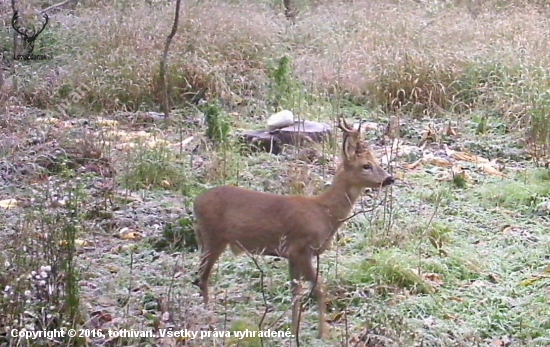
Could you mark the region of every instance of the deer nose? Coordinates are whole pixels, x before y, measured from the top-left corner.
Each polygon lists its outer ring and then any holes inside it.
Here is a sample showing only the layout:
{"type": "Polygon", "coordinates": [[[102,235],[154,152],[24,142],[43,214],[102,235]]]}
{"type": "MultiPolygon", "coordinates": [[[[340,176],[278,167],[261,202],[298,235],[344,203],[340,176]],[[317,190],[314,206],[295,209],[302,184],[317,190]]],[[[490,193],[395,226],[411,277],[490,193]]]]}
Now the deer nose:
{"type": "Polygon", "coordinates": [[[387,177],[385,180],[384,180],[382,185],[385,186],[393,184],[395,182],[395,178],[392,176],[387,177]]]}

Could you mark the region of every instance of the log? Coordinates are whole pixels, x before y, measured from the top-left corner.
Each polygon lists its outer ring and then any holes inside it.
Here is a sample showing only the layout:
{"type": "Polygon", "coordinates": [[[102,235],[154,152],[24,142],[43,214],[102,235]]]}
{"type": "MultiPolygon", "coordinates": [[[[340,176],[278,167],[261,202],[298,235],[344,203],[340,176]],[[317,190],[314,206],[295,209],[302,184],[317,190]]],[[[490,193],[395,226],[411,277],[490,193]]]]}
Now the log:
{"type": "Polygon", "coordinates": [[[249,130],[245,131],[241,134],[241,138],[255,149],[266,151],[273,154],[279,154],[283,145],[304,146],[313,143],[321,143],[330,139],[333,129],[328,124],[305,120],[283,128],[274,131],[262,130],[249,130]]]}

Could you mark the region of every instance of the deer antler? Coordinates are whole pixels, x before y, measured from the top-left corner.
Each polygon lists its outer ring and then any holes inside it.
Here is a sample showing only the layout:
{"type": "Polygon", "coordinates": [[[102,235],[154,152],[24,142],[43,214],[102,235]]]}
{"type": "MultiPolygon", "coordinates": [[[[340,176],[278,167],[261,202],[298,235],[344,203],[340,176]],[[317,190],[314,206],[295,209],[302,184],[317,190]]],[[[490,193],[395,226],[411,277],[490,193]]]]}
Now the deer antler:
{"type": "Polygon", "coordinates": [[[337,127],[341,129],[344,133],[350,133],[354,132],[354,131],[353,127],[350,127],[343,116],[338,116],[338,123],[337,127]]]}
{"type": "Polygon", "coordinates": [[[42,14],[45,20],[45,21],[41,29],[36,32],[34,30],[30,31],[24,28],[21,28],[18,24],[19,15],[18,11],[15,11],[12,18],[12,26],[16,32],[23,36],[23,40],[27,43],[30,49],[30,53],[32,53],[34,46],[34,42],[38,36],[45,28],[49,21],[49,16],[45,13],[42,14]]]}

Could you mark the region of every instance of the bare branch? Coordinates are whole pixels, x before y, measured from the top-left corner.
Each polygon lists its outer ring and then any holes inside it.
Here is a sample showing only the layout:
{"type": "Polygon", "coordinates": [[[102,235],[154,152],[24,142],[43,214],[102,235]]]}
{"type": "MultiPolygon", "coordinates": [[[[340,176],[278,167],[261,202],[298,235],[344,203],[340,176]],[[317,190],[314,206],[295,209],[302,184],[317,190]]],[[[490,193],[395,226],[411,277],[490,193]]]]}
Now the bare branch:
{"type": "Polygon", "coordinates": [[[41,10],[41,12],[39,13],[43,14],[54,9],[56,9],[62,7],[67,4],[72,2],[73,3],[76,5],[78,2],[78,0],[67,0],[60,3],[56,4],[55,4],[45,9],[41,10]]]}
{"type": "Polygon", "coordinates": [[[163,102],[163,106],[164,110],[165,118],[169,118],[169,108],[168,93],[166,79],[166,67],[169,49],[171,42],[177,31],[179,19],[179,15],[181,0],[176,0],[176,11],[172,29],[166,40],[162,58],[160,64],[160,75],[159,75],[163,88],[163,95],[164,93],[163,102]]]}
{"type": "MultiPolygon", "coordinates": [[[[268,305],[265,293],[264,286],[264,272],[253,255],[248,251],[237,241],[237,242],[245,252],[246,255],[250,257],[250,258],[254,263],[256,267],[260,272],[260,278],[261,292],[264,304],[264,311],[260,321],[258,324],[258,328],[261,332],[263,323],[268,312],[268,305]]],[[[264,347],[263,334],[260,338],[261,346],[264,347]]]]}

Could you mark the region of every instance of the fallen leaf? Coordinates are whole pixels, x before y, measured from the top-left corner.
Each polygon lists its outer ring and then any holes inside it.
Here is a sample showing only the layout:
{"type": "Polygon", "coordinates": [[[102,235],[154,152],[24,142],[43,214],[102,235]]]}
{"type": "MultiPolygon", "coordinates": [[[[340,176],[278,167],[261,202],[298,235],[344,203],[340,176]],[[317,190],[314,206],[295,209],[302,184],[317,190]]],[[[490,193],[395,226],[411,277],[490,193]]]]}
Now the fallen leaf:
{"type": "Polygon", "coordinates": [[[150,148],[161,147],[166,147],[170,145],[171,143],[168,141],[161,139],[155,139],[148,141],[147,144],[150,148]]]}
{"type": "Polygon", "coordinates": [[[115,120],[105,119],[107,118],[98,117],[96,124],[103,126],[110,127],[115,127],[119,125],[119,122],[115,120]]]}
{"type": "Polygon", "coordinates": [[[101,311],[95,311],[91,313],[91,316],[98,320],[100,324],[104,324],[104,323],[112,321],[113,319],[112,315],[110,313],[101,311]]]}
{"type": "Polygon", "coordinates": [[[464,152],[455,151],[451,149],[449,149],[445,144],[445,148],[446,154],[454,159],[458,160],[471,162],[476,163],[487,163],[491,162],[488,159],[468,153],[464,152]]]}
{"type": "Polygon", "coordinates": [[[421,165],[422,164],[429,164],[441,167],[447,167],[452,166],[452,163],[446,159],[438,157],[432,156],[428,156],[430,157],[426,157],[422,158],[411,164],[406,165],[404,166],[408,169],[413,169],[421,165]]]}
{"type": "Polygon", "coordinates": [[[460,160],[477,163],[482,163],[489,162],[489,160],[485,158],[471,154],[464,152],[454,152],[451,156],[455,159],[460,160]]]}
{"type": "Polygon", "coordinates": [[[337,322],[341,320],[344,314],[343,310],[338,312],[334,312],[336,313],[327,321],[330,323],[332,323],[337,322]]]}
{"type": "Polygon", "coordinates": [[[486,173],[496,176],[502,177],[506,177],[507,176],[503,173],[499,171],[492,166],[487,164],[483,164],[485,165],[480,165],[483,171],[486,173]]]}
{"type": "MultiPolygon", "coordinates": [[[[75,239],[74,241],[74,245],[82,247],[82,246],[86,246],[90,245],[90,243],[84,240],[80,239],[75,239]]],[[[62,246],[65,246],[69,243],[65,240],[62,240],[58,243],[62,246]]]]}
{"type": "Polygon", "coordinates": [[[512,343],[512,341],[506,338],[502,339],[493,339],[491,345],[491,347],[509,347],[512,343]]]}
{"type": "Polygon", "coordinates": [[[0,201],[0,207],[7,209],[10,209],[18,207],[19,205],[18,201],[15,199],[6,199],[0,201]]]}
{"type": "Polygon", "coordinates": [[[500,280],[500,276],[499,276],[495,274],[490,274],[486,277],[490,280],[489,281],[496,284],[500,280]]]}
{"type": "Polygon", "coordinates": [[[423,277],[431,282],[436,286],[442,286],[444,283],[440,274],[432,273],[425,273],[427,274],[423,274],[423,277]]]}
{"type": "Polygon", "coordinates": [[[439,174],[435,179],[439,181],[450,181],[455,179],[460,178],[468,182],[472,181],[472,178],[468,170],[466,170],[461,167],[457,165],[455,165],[451,168],[450,172],[444,173],[439,174]]]}
{"type": "Polygon", "coordinates": [[[134,240],[141,239],[141,234],[140,234],[136,232],[129,232],[121,235],[121,239],[126,240],[134,240]]]}
{"type": "Polygon", "coordinates": [[[123,143],[117,144],[115,147],[120,150],[130,150],[134,148],[135,148],[136,144],[131,142],[125,142],[123,143]]]}
{"type": "Polygon", "coordinates": [[[56,124],[60,122],[60,120],[56,118],[50,117],[41,117],[36,119],[37,122],[47,124],[56,124]]]}
{"type": "Polygon", "coordinates": [[[457,315],[444,314],[443,317],[444,319],[449,320],[456,320],[460,317],[457,315]]]}
{"type": "Polygon", "coordinates": [[[539,275],[535,275],[528,279],[524,280],[520,282],[521,285],[526,287],[532,285],[538,281],[545,278],[549,278],[550,276],[543,274],[537,274],[539,275]]]}
{"type": "Polygon", "coordinates": [[[89,245],[89,242],[86,241],[81,239],[77,239],[73,242],[75,242],[75,245],[80,246],[84,246],[89,245]]]}
{"type": "Polygon", "coordinates": [[[501,232],[507,234],[511,233],[517,229],[519,229],[519,227],[514,225],[508,225],[508,224],[501,228],[501,232]]]}
{"type": "Polygon", "coordinates": [[[438,157],[427,157],[429,158],[425,158],[428,163],[436,166],[443,167],[447,167],[452,166],[452,163],[446,159],[438,157]]]}
{"type": "Polygon", "coordinates": [[[425,158],[422,158],[418,160],[413,163],[405,165],[406,168],[409,169],[413,169],[419,166],[423,163],[423,159],[425,158]]]}
{"type": "Polygon", "coordinates": [[[469,285],[473,287],[481,288],[482,287],[486,287],[486,285],[483,281],[477,280],[474,281],[469,284],[469,285]]]}

